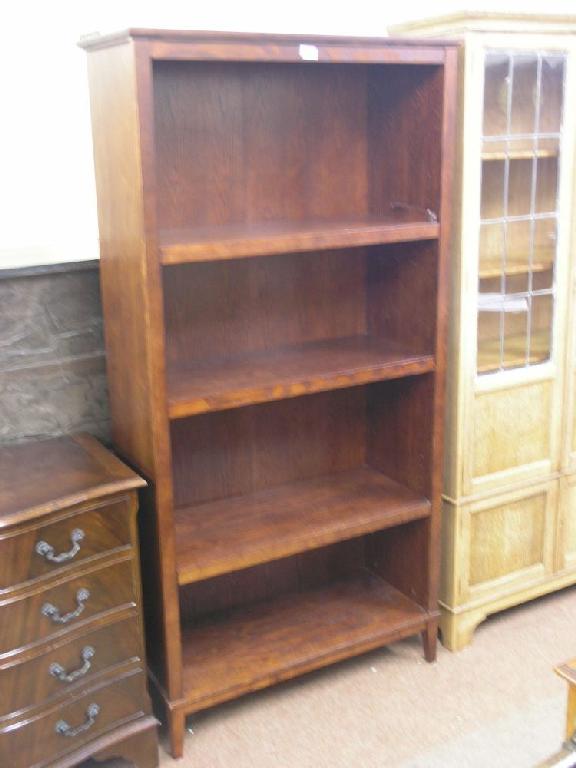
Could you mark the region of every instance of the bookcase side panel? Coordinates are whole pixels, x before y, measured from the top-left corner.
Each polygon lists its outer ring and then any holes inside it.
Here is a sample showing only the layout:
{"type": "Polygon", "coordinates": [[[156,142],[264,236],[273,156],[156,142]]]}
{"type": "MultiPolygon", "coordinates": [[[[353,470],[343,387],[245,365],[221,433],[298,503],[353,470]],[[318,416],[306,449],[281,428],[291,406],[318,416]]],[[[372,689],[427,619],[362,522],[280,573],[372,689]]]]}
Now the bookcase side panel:
{"type": "Polygon", "coordinates": [[[143,573],[148,631],[148,657],[158,679],[172,695],[177,695],[180,687],[177,586],[174,562],[171,514],[172,499],[167,411],[164,378],[164,360],[160,276],[153,238],[154,220],[150,215],[153,179],[150,173],[150,93],[146,67],[150,66],[146,51],[130,41],[120,45],[91,51],[88,57],[101,253],[101,278],[114,446],[123,457],[142,472],[150,486],[142,496],[140,523],[142,561],[148,564],[143,573]]]}

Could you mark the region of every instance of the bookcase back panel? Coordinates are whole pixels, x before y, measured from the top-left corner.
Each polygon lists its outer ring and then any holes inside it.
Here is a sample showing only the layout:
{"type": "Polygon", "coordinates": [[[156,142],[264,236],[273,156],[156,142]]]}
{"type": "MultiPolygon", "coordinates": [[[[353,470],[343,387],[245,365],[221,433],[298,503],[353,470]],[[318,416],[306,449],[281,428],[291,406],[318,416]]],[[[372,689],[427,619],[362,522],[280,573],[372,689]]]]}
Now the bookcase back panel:
{"type": "Polygon", "coordinates": [[[302,592],[323,586],[337,579],[344,579],[366,566],[365,549],[366,536],[350,540],[297,555],[188,585],[180,590],[181,619],[183,623],[208,615],[228,610],[232,608],[272,599],[290,593],[302,592]]]}
{"type": "Polygon", "coordinates": [[[167,358],[169,366],[184,367],[205,360],[236,358],[243,354],[266,352],[275,348],[332,338],[360,335],[366,333],[365,258],[363,249],[353,249],[202,263],[173,267],[164,271],[167,358]]]}
{"type": "Polygon", "coordinates": [[[365,391],[358,387],[204,415],[174,422],[171,426],[175,503],[179,506],[254,492],[298,479],[332,473],[363,466],[365,453],[365,391]]]}
{"type": "Polygon", "coordinates": [[[171,426],[175,502],[176,506],[194,505],[206,501],[255,492],[305,478],[331,474],[368,465],[425,497],[431,496],[433,405],[434,375],[421,375],[407,378],[318,394],[198,416],[173,422],[171,426]]]}
{"type": "Polygon", "coordinates": [[[391,206],[424,212],[428,208],[438,214],[439,205],[443,75],[441,67],[408,65],[378,66],[331,64],[266,64],[239,62],[203,62],[155,61],[153,72],[158,226],[163,229],[272,221],[302,221],[308,219],[351,219],[390,213],[391,206]],[[409,152],[393,150],[409,144],[409,152]]]}
{"type": "Polygon", "coordinates": [[[412,353],[433,354],[436,326],[437,243],[424,241],[366,248],[300,253],[174,266],[164,270],[165,320],[168,368],[192,368],[196,365],[213,361],[239,359],[242,355],[265,353],[311,342],[367,335],[382,339],[412,353]]]}
{"type": "Polygon", "coordinates": [[[308,217],[347,217],[367,211],[366,78],[363,67],[331,65],[184,62],[158,62],[154,70],[159,225],[174,227],[276,219],[300,219],[308,217]]]}

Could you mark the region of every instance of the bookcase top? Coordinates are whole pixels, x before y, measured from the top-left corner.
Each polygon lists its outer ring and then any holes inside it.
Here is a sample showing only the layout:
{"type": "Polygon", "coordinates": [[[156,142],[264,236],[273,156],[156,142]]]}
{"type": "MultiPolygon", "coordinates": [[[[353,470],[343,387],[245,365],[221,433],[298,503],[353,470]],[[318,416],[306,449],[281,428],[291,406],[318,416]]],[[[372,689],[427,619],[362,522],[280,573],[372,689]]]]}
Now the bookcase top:
{"type": "Polygon", "coordinates": [[[95,33],[81,38],[78,44],[82,49],[91,50],[124,44],[131,40],[140,40],[152,42],[185,44],[190,43],[219,44],[217,43],[264,45],[296,45],[300,44],[337,46],[372,47],[377,46],[385,48],[404,47],[408,46],[443,47],[456,45],[455,40],[425,40],[398,38],[385,36],[375,37],[332,36],[328,35],[255,33],[212,31],[200,30],[132,28],[105,34],[95,33]]]}

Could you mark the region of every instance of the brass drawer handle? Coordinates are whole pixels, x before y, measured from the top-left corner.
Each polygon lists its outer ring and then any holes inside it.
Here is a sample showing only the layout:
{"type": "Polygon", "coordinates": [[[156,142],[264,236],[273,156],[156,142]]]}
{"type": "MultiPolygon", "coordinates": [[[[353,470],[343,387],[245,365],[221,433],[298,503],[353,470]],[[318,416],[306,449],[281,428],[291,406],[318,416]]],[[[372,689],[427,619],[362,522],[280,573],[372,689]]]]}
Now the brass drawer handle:
{"type": "Polygon", "coordinates": [[[76,609],[66,614],[61,615],[59,610],[52,603],[45,603],[42,607],[41,611],[44,616],[49,618],[55,623],[65,624],[78,617],[79,617],[84,610],[86,602],[90,596],[90,592],[86,588],[82,588],[77,591],[76,597],[77,601],[77,605],[76,609]]]}
{"type": "Polygon", "coordinates": [[[71,683],[87,674],[91,667],[91,661],[95,654],[95,649],[91,646],[85,646],[81,652],[81,657],[83,664],[81,667],[69,673],[67,673],[61,665],[57,663],[52,663],[49,668],[49,672],[51,676],[55,677],[62,682],[71,683]]]}
{"type": "Polygon", "coordinates": [[[74,558],[80,550],[80,542],[84,539],[85,535],[84,531],[78,528],[73,530],[70,535],[72,546],[70,550],[56,555],[53,547],[43,540],[37,542],[35,549],[36,553],[42,556],[47,560],[54,563],[60,563],[68,561],[74,558]]]}
{"type": "Polygon", "coordinates": [[[90,729],[94,724],[100,712],[99,704],[93,703],[88,706],[86,713],[86,718],[85,722],[73,729],[66,721],[61,720],[56,723],[55,730],[57,734],[67,737],[74,737],[90,729]]]}

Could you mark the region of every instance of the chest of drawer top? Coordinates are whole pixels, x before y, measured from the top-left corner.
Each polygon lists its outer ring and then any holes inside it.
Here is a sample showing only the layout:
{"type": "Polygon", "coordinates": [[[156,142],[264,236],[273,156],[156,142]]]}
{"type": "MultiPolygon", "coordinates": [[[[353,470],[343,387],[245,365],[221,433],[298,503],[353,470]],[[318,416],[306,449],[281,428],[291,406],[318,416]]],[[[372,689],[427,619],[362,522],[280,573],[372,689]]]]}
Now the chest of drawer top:
{"type": "MultiPolygon", "coordinates": [[[[56,513],[76,508],[95,500],[99,503],[130,490],[145,486],[145,482],[89,435],[74,435],[0,449],[0,534],[11,533],[17,528],[27,526],[42,526],[44,519],[56,513]]],[[[62,542],[70,550],[69,542],[62,542]]],[[[49,546],[55,545],[47,540],[49,546]]]]}

